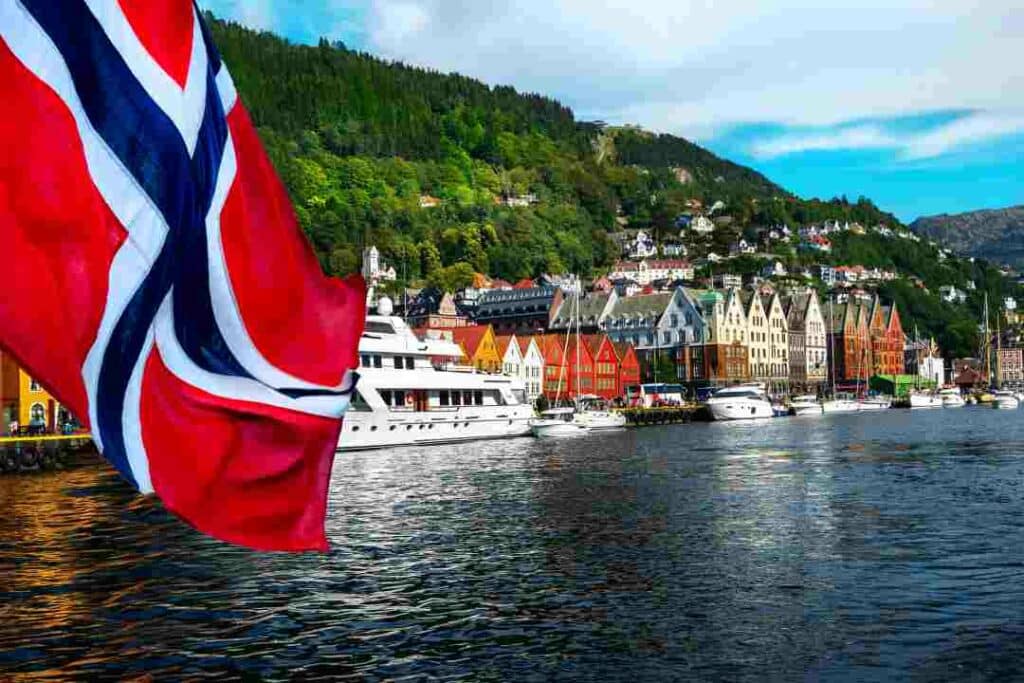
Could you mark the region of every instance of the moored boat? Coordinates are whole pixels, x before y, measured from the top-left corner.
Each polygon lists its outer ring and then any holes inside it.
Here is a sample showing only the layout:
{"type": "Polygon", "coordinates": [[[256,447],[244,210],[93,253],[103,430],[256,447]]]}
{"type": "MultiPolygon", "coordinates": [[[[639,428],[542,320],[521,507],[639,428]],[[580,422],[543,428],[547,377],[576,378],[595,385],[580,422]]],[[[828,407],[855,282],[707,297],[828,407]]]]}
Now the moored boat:
{"type": "Polygon", "coordinates": [[[950,408],[963,407],[966,403],[958,388],[944,388],[939,393],[943,407],[950,408]]]}
{"type": "Polygon", "coordinates": [[[402,319],[391,315],[391,302],[383,297],[378,304],[378,315],[367,316],[364,333],[359,343],[360,376],[343,423],[338,449],[345,451],[411,445],[446,443],[529,435],[533,409],[527,400],[523,381],[505,376],[485,373],[456,363],[464,354],[458,345],[442,339],[419,339],[402,319]]]}
{"type": "Polygon", "coordinates": [[[714,420],[719,421],[730,421],[769,418],[773,417],[773,408],[761,384],[746,384],[720,389],[707,400],[707,406],[714,420]]]}
{"type": "Polygon", "coordinates": [[[845,413],[860,412],[860,403],[852,398],[841,397],[837,397],[823,402],[821,411],[825,414],[845,413]]]}
{"type": "Polygon", "coordinates": [[[996,390],[993,394],[994,399],[992,403],[993,407],[997,409],[1018,409],[1020,402],[1012,391],[1004,390],[996,390]]]}
{"type": "Polygon", "coordinates": [[[909,394],[909,404],[911,409],[917,409],[940,408],[943,406],[943,399],[938,395],[924,392],[914,391],[909,394]]]}
{"type": "Polygon", "coordinates": [[[878,395],[876,396],[870,396],[859,400],[860,411],[869,411],[882,410],[890,408],[892,404],[892,400],[890,396],[878,395]]]}
{"type": "Polygon", "coordinates": [[[823,404],[813,395],[803,395],[794,397],[790,402],[789,408],[792,415],[797,416],[819,415],[823,414],[823,404]]]}
{"type": "Polygon", "coordinates": [[[529,427],[534,436],[541,437],[554,437],[579,436],[587,433],[589,429],[586,425],[577,421],[577,414],[574,407],[560,407],[542,411],[539,417],[530,420],[529,427]]]}

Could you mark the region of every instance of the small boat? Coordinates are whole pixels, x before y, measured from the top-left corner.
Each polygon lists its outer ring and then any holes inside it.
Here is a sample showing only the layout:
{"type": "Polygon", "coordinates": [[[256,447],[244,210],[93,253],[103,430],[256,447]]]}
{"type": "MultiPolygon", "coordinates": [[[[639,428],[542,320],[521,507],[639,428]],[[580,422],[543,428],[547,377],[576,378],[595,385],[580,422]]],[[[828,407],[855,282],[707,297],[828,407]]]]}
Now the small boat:
{"type": "Polygon", "coordinates": [[[606,403],[596,396],[588,395],[580,398],[577,411],[573,418],[576,423],[581,424],[593,431],[623,429],[626,425],[626,419],[623,414],[609,410],[606,403]]]}
{"type": "Polygon", "coordinates": [[[818,401],[817,397],[813,395],[801,395],[793,398],[790,402],[789,410],[792,415],[797,416],[820,415],[824,413],[822,403],[818,401]]]}
{"type": "Polygon", "coordinates": [[[909,396],[910,408],[913,409],[939,408],[943,407],[943,399],[938,395],[924,392],[912,391],[909,396]]]}
{"type": "Polygon", "coordinates": [[[1020,402],[1012,391],[1004,390],[998,390],[993,393],[994,398],[993,407],[997,409],[1016,409],[1020,406],[1020,402]]]}
{"type": "Polygon", "coordinates": [[[542,411],[539,418],[530,419],[530,428],[534,436],[542,437],[581,436],[589,431],[588,427],[576,421],[576,410],[571,407],[560,407],[542,411]]]}
{"type": "Polygon", "coordinates": [[[889,396],[879,395],[864,398],[859,401],[860,411],[869,411],[882,410],[890,408],[892,404],[892,400],[889,396]]]}
{"type": "Polygon", "coordinates": [[[773,417],[773,409],[762,385],[758,384],[746,384],[720,389],[707,400],[707,405],[714,420],[719,421],[727,421],[769,418],[773,417]]]}
{"type": "Polygon", "coordinates": [[[985,392],[980,394],[975,397],[976,403],[980,405],[985,404],[990,404],[994,402],[995,398],[992,393],[985,392]]]}
{"type": "Polygon", "coordinates": [[[592,431],[623,429],[626,425],[626,417],[620,413],[603,410],[584,410],[575,414],[574,421],[592,431]]]}
{"type": "Polygon", "coordinates": [[[965,401],[958,388],[946,388],[939,391],[939,396],[942,402],[943,407],[950,408],[962,407],[965,405],[965,401]]]}
{"type": "Polygon", "coordinates": [[[822,412],[825,414],[842,413],[851,413],[860,411],[860,403],[851,397],[840,394],[829,400],[822,402],[822,412]]]}

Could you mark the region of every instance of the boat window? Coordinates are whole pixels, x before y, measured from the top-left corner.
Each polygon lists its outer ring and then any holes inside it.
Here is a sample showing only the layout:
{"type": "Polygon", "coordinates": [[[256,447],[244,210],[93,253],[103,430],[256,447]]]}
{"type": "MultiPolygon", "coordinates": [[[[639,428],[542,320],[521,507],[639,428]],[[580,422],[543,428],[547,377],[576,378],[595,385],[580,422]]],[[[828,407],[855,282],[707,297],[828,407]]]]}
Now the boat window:
{"type": "Polygon", "coordinates": [[[459,391],[455,390],[451,392],[451,405],[457,406],[461,405],[461,395],[459,391]]]}
{"type": "Polygon", "coordinates": [[[361,360],[361,367],[371,367],[371,360],[370,355],[364,354],[360,356],[361,360]]]}
{"type": "Polygon", "coordinates": [[[479,390],[473,392],[474,404],[478,406],[483,405],[483,392],[479,390]]]}
{"type": "Polygon", "coordinates": [[[406,402],[406,392],[403,390],[393,390],[393,407],[404,407],[406,402]]]}
{"type": "Polygon", "coordinates": [[[389,323],[377,321],[366,321],[364,329],[366,332],[394,334],[395,331],[393,326],[389,323]]]}
{"type": "Polygon", "coordinates": [[[405,365],[406,369],[411,369],[409,370],[415,369],[415,357],[405,357],[405,365]]]}
{"type": "Polygon", "coordinates": [[[392,392],[389,390],[381,390],[379,393],[381,398],[385,405],[392,406],[392,392]]]}
{"type": "Polygon", "coordinates": [[[349,410],[356,411],[368,411],[371,409],[358,389],[356,389],[353,394],[350,400],[349,410]]]}
{"type": "Polygon", "coordinates": [[[472,391],[467,390],[462,392],[463,393],[462,400],[464,405],[468,406],[473,404],[472,391]]]}
{"type": "Polygon", "coordinates": [[[403,369],[404,365],[404,358],[400,356],[396,356],[394,359],[394,367],[397,369],[403,369]]]}
{"type": "Polygon", "coordinates": [[[527,404],[527,399],[525,390],[517,389],[513,389],[512,393],[515,399],[516,403],[521,404],[527,404]]]}
{"type": "Polygon", "coordinates": [[[382,356],[378,355],[373,355],[373,368],[382,368],[382,356]]]}
{"type": "Polygon", "coordinates": [[[441,390],[439,393],[439,406],[450,406],[449,392],[446,390],[441,390]]]}

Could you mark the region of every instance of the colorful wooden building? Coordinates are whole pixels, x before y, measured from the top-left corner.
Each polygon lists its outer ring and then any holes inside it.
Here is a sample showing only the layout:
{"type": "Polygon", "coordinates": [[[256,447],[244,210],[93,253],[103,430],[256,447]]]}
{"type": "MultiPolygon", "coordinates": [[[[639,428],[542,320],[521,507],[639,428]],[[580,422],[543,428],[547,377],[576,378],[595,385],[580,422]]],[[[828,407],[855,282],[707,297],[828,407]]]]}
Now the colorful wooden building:
{"type": "Polygon", "coordinates": [[[502,357],[498,350],[493,329],[490,325],[473,325],[451,329],[452,340],[461,347],[465,356],[465,362],[484,372],[497,373],[501,372],[502,357]]]}
{"type": "Polygon", "coordinates": [[[612,346],[615,351],[618,362],[618,396],[625,396],[630,387],[639,386],[641,373],[640,368],[640,364],[633,346],[627,343],[614,343],[613,341],[612,346]]]}
{"type": "Polygon", "coordinates": [[[606,334],[586,335],[584,338],[593,358],[594,376],[592,393],[602,398],[610,400],[620,397],[624,393],[619,380],[619,359],[614,346],[606,334]]]}

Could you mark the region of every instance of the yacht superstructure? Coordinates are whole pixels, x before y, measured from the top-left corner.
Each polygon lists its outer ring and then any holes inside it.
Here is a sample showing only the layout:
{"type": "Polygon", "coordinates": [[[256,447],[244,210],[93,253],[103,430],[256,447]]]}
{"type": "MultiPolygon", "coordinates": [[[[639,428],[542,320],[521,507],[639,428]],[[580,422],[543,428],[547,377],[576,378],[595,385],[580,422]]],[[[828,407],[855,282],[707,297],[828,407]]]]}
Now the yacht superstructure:
{"type": "Polygon", "coordinates": [[[359,346],[360,363],[358,383],[339,438],[339,451],[523,436],[530,434],[529,421],[533,414],[532,406],[527,401],[522,381],[508,376],[487,374],[456,363],[464,355],[458,344],[442,339],[419,339],[401,318],[388,315],[369,315],[359,346]]]}

